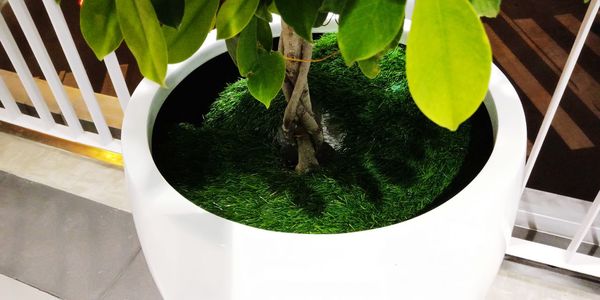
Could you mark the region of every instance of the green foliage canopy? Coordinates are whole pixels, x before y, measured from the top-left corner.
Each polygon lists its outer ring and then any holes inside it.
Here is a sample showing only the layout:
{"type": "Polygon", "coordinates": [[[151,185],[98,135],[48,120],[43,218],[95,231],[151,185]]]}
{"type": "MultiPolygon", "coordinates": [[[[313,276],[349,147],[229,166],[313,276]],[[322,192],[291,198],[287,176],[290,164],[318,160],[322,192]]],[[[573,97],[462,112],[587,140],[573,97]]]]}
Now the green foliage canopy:
{"type": "MultiPolygon", "coordinates": [[[[271,48],[272,35],[267,22],[271,20],[270,12],[278,14],[304,39],[312,42],[312,28],[321,25],[327,13],[339,13],[339,49],[347,65],[357,64],[368,78],[376,77],[379,71],[379,60],[385,52],[397,45],[403,32],[405,0],[142,0],[86,0],[83,4],[80,21],[84,38],[99,59],[118,48],[123,39],[134,55],[143,75],[157,83],[164,84],[168,63],[180,62],[191,56],[203,43],[210,30],[216,26],[217,38],[226,40],[229,51],[243,76],[248,77],[250,93],[267,107],[280,90],[285,74],[284,57],[271,48]]],[[[494,17],[498,13],[501,0],[416,0],[411,31],[407,44],[407,72],[409,87],[415,101],[423,113],[438,125],[454,130],[472,114],[483,100],[489,81],[492,59],[489,43],[479,17],[494,17]]]]}

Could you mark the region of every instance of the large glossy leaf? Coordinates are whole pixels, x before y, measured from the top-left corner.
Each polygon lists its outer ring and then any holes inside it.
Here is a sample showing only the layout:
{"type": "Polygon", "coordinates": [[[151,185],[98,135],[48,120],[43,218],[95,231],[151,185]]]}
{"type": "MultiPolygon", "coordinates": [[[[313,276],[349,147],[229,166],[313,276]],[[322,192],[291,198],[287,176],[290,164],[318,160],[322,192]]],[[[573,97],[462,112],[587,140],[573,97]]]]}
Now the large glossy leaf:
{"type": "Polygon", "coordinates": [[[184,14],[185,0],[152,0],[152,3],[159,20],[162,24],[173,27],[173,28],[177,28],[181,22],[184,14]]]}
{"type": "Polygon", "coordinates": [[[248,77],[248,86],[251,94],[268,108],[272,100],[278,93],[282,87],[285,76],[285,62],[283,56],[278,52],[262,52],[259,56],[255,67],[248,77]]]}
{"type": "Polygon", "coordinates": [[[217,33],[217,38],[222,39],[227,39],[239,34],[251,20],[255,13],[259,4],[260,0],[227,0],[222,5],[218,13],[216,21],[217,33]]]}
{"type": "Polygon", "coordinates": [[[272,22],[272,15],[270,11],[269,10],[269,6],[272,2],[272,0],[261,0],[259,5],[255,13],[256,16],[268,22],[272,22]]]}
{"type": "Polygon", "coordinates": [[[168,63],[174,63],[180,62],[191,56],[203,43],[207,35],[213,27],[216,13],[219,5],[219,0],[185,0],[185,12],[181,23],[178,29],[163,26],[162,30],[165,37],[168,48],[168,63]]]}
{"type": "Polygon", "coordinates": [[[380,72],[379,61],[379,54],[368,59],[359,61],[357,62],[360,69],[364,75],[371,79],[375,78],[380,72]]]}
{"type": "Polygon", "coordinates": [[[149,79],[163,85],[166,74],[167,64],[168,59],[167,54],[167,46],[161,30],[160,25],[150,0],[116,0],[116,5],[119,24],[125,40],[129,48],[135,57],[142,74],[149,79]]]}
{"type": "Polygon", "coordinates": [[[364,60],[369,58],[384,50],[394,39],[403,26],[404,16],[405,0],[348,0],[340,17],[338,40],[339,47],[346,64],[350,65],[359,60],[364,60]]]}
{"type": "Polygon", "coordinates": [[[237,48],[239,39],[239,35],[238,35],[231,38],[225,40],[226,47],[229,54],[233,62],[237,65],[237,48]]]}
{"type": "Polygon", "coordinates": [[[320,11],[319,12],[315,21],[313,25],[315,28],[323,26],[327,20],[327,18],[329,15],[329,13],[320,11]]]}
{"type": "Polygon", "coordinates": [[[467,0],[420,0],[415,3],[412,25],[407,44],[407,74],[410,91],[417,105],[426,116],[439,125],[455,131],[460,124],[473,114],[482,102],[486,93],[491,71],[492,56],[489,42],[479,18],[467,0]]]}
{"type": "Polygon", "coordinates": [[[280,14],[276,6],[274,1],[272,1],[268,6],[268,10],[272,13],[280,15],[280,14]]]}
{"type": "Polygon", "coordinates": [[[388,46],[385,48],[384,52],[387,51],[397,48],[400,43],[402,36],[404,32],[404,25],[402,25],[398,33],[397,34],[388,46]]]}
{"type": "Polygon", "coordinates": [[[236,57],[237,64],[239,71],[242,76],[246,76],[250,72],[254,66],[258,58],[257,39],[257,17],[255,17],[244,29],[240,34],[237,46],[236,57]]]}
{"type": "Polygon", "coordinates": [[[264,49],[268,51],[272,50],[273,46],[273,38],[271,28],[268,22],[258,17],[257,22],[257,37],[260,45],[264,49]]]}
{"type": "Polygon", "coordinates": [[[500,10],[500,8],[501,0],[470,0],[475,10],[478,14],[478,15],[488,17],[496,17],[500,10]]]}
{"type": "Polygon", "coordinates": [[[293,28],[296,33],[308,41],[312,41],[312,28],[316,20],[319,13],[319,10],[324,0],[275,0],[276,6],[284,21],[293,28]]]}
{"type": "Polygon", "coordinates": [[[98,59],[101,60],[108,54],[116,50],[121,43],[123,39],[117,16],[115,0],[89,0],[84,3],[81,9],[80,16],[80,27],[84,38],[98,59]]]}
{"type": "Polygon", "coordinates": [[[398,47],[403,33],[403,25],[399,31],[390,44],[389,44],[380,52],[374,56],[370,58],[363,60],[358,60],[357,63],[362,73],[370,79],[375,78],[380,72],[380,59],[389,51],[398,47]]]}

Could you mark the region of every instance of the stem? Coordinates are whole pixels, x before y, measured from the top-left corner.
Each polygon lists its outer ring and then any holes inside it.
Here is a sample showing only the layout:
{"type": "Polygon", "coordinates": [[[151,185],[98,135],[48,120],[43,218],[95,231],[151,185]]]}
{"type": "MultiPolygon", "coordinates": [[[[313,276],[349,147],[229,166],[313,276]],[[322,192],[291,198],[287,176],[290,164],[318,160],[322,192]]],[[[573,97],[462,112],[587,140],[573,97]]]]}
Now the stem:
{"type": "Polygon", "coordinates": [[[319,167],[318,161],[316,157],[316,152],[313,144],[310,137],[307,133],[302,133],[296,136],[296,140],[298,149],[298,163],[295,168],[296,172],[300,174],[305,174],[319,167]]]}
{"type": "Polygon", "coordinates": [[[307,76],[309,67],[303,67],[311,63],[305,63],[303,62],[298,72],[298,76],[295,82],[292,94],[287,100],[288,104],[285,111],[284,116],[283,126],[286,131],[290,128],[291,123],[294,121],[297,116],[298,108],[300,105],[303,94],[308,93],[308,89],[306,88],[307,82],[307,76]]]}
{"type": "Polygon", "coordinates": [[[283,22],[282,25],[282,32],[279,44],[279,50],[285,56],[294,59],[286,61],[286,76],[282,90],[288,103],[284,113],[282,129],[289,142],[297,146],[298,156],[298,163],[296,166],[296,171],[301,174],[309,172],[319,167],[319,163],[316,157],[317,151],[323,143],[323,137],[322,128],[313,111],[308,85],[308,74],[310,67],[310,60],[312,57],[312,44],[308,43],[294,32],[292,28],[283,22]]]}

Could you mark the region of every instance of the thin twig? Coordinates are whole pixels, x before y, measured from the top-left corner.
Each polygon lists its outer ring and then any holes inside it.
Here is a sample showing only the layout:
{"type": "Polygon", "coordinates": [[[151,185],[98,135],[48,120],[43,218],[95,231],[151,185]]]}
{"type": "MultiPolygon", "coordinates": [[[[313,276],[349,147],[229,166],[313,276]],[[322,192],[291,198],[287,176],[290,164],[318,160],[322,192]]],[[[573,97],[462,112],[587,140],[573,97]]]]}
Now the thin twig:
{"type": "Polygon", "coordinates": [[[338,51],[334,51],[334,52],[324,57],[316,59],[303,59],[291,57],[284,56],[284,59],[289,61],[298,62],[303,62],[312,63],[321,62],[326,60],[332,57],[337,55],[340,52],[338,51]]]}

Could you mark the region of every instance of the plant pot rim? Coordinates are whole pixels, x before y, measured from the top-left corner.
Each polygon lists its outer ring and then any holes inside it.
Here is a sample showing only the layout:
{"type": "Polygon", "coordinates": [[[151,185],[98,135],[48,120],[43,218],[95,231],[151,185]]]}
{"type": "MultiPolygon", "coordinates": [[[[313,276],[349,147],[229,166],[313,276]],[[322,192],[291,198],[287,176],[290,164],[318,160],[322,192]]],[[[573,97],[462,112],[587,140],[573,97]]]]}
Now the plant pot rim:
{"type": "MultiPolygon", "coordinates": [[[[160,206],[167,211],[174,209],[203,214],[209,214],[233,225],[274,234],[307,235],[311,236],[346,235],[357,235],[411,223],[434,217],[439,212],[447,209],[455,201],[469,190],[481,188],[488,181],[483,178],[491,177],[502,178],[513,175],[513,170],[520,168],[525,157],[515,157],[511,150],[526,147],[526,135],[524,131],[515,130],[515,128],[526,128],[524,114],[518,96],[507,77],[493,64],[489,88],[484,103],[489,113],[494,135],[493,149],[489,159],[474,179],[458,193],[439,206],[423,214],[402,222],[383,227],[361,231],[329,234],[313,234],[271,231],[235,222],[213,214],[192,203],[171,186],[161,174],[153,159],[151,149],[153,126],[160,108],[170,93],[183,79],[200,65],[226,51],[224,41],[218,41],[213,30],[200,50],[184,62],[168,66],[165,88],[147,79],[143,79],[133,93],[124,118],[122,135],[123,155],[126,173],[136,181],[128,180],[128,185],[136,185],[132,190],[139,191],[146,187],[150,194],[157,192],[164,196],[163,201],[146,204],[160,206]],[[497,106],[494,99],[503,99],[502,105],[497,106]]],[[[337,25],[329,21],[329,25],[316,29],[316,33],[333,31],[337,25]]],[[[406,20],[401,43],[405,43],[407,35],[410,30],[410,20],[406,20]]],[[[274,36],[280,33],[280,25],[277,19],[272,24],[274,36]]],[[[134,216],[139,209],[139,205],[134,202],[133,207],[134,216]]]]}

